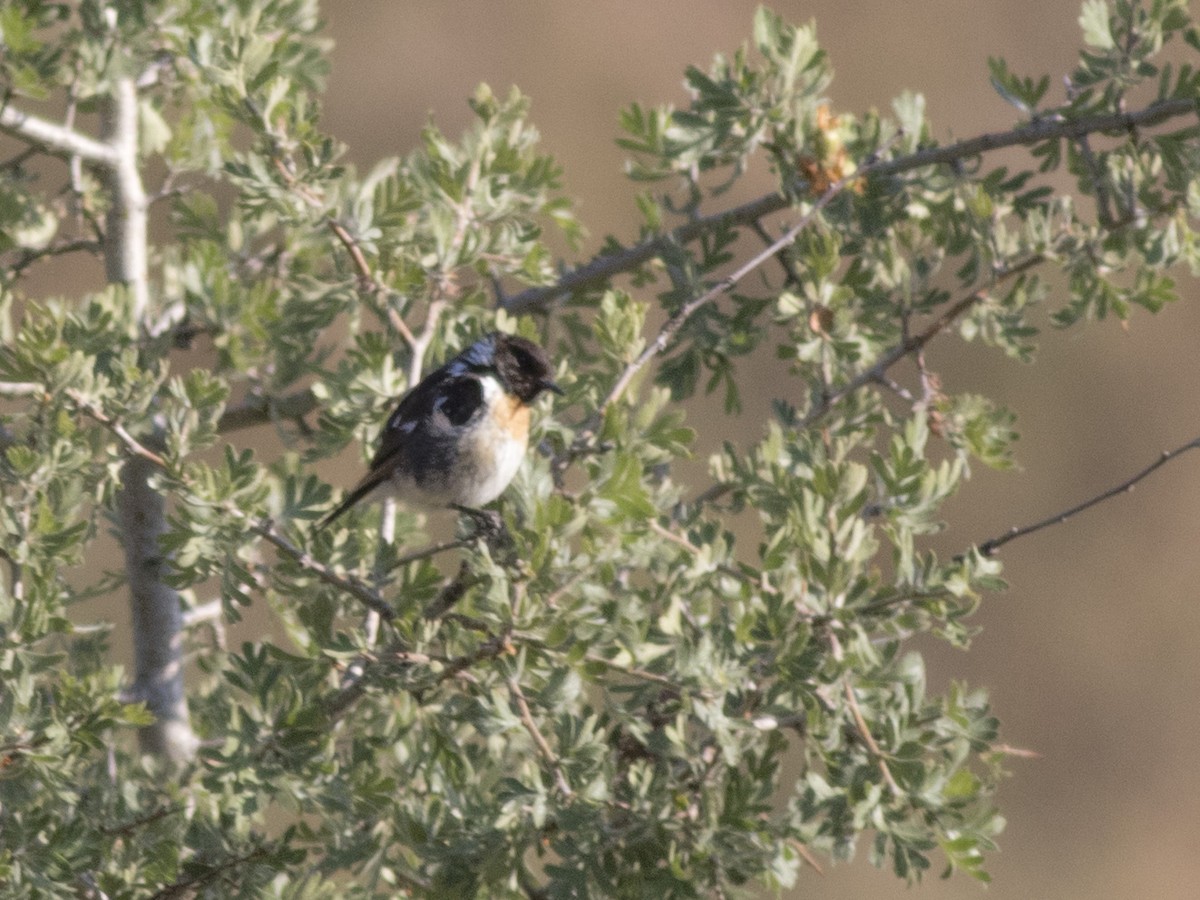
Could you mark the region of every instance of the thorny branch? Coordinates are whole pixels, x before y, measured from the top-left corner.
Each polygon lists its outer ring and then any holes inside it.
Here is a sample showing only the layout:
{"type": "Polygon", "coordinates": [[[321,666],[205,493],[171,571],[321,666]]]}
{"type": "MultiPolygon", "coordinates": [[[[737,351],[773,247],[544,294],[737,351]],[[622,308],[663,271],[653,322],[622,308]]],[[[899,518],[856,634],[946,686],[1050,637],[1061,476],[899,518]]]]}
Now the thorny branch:
{"type": "MultiPolygon", "coordinates": [[[[939,147],[933,147],[883,161],[871,168],[875,177],[884,178],[932,165],[951,163],[1000,149],[1058,139],[1078,140],[1090,134],[1106,132],[1123,132],[1161,124],[1171,119],[1195,113],[1195,104],[1186,98],[1153,103],[1140,110],[1069,119],[1058,116],[1045,117],[1006,132],[990,133],[939,147]]],[[[600,286],[614,276],[637,269],[670,247],[689,243],[714,230],[752,224],[789,206],[792,200],[783,193],[772,193],[731,209],[690,221],[666,235],[658,236],[617,252],[604,254],[573,270],[551,285],[536,287],[504,299],[502,304],[509,312],[520,313],[547,307],[566,295],[600,286]]]]}

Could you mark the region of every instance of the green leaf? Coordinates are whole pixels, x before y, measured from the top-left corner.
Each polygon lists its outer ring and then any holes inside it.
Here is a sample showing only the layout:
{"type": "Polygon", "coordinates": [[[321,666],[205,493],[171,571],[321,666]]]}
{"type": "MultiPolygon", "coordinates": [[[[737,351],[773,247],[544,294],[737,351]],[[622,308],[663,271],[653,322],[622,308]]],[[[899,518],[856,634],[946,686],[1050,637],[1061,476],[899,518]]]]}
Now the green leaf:
{"type": "Polygon", "coordinates": [[[1111,50],[1115,48],[1115,43],[1110,26],[1110,12],[1107,0],[1084,0],[1079,20],[1085,42],[1090,46],[1103,50],[1111,50]]]}

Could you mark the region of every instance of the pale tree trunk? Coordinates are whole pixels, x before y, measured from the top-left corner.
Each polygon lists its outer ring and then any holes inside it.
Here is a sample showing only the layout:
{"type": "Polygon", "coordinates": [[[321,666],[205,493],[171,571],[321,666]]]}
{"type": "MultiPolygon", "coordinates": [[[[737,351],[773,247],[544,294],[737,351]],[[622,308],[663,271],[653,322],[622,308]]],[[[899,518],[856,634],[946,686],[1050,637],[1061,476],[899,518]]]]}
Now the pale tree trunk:
{"type": "MultiPolygon", "coordinates": [[[[141,750],[181,762],[194,756],[198,741],[190,725],[183,675],[182,612],[179,594],[164,582],[167,564],[159,543],[165,528],[165,500],[150,484],[155,465],[143,457],[131,456],[123,466],[117,512],[124,549],[132,615],[135,678],[130,695],[144,702],[156,720],[138,732],[141,750]]],[[[141,337],[149,332],[150,305],[148,271],[148,204],[139,171],[137,93],[133,77],[118,78],[105,118],[106,141],[116,157],[107,170],[111,203],[106,222],[105,249],[106,273],[110,282],[123,284],[131,292],[133,327],[141,337]]],[[[147,443],[156,445],[161,441],[152,437],[147,443]]]]}
{"type": "MultiPolygon", "coordinates": [[[[199,743],[190,725],[183,680],[182,613],[179,594],[165,583],[166,563],[159,542],[165,527],[165,499],[150,485],[155,463],[143,455],[132,454],[123,467],[117,513],[125,555],[132,611],[135,679],[130,695],[145,702],[156,721],[139,732],[143,751],[175,760],[187,760],[193,756],[199,743]]],[[[68,160],[71,166],[88,165],[104,173],[110,197],[104,240],[107,279],[130,291],[132,313],[129,329],[133,338],[147,337],[152,330],[148,266],[148,204],[139,169],[137,84],[132,76],[116,77],[112,95],[104,111],[104,138],[100,142],[69,127],[30,115],[8,104],[0,105],[0,131],[68,160]]],[[[144,446],[161,446],[161,433],[141,436],[144,446]]]]}

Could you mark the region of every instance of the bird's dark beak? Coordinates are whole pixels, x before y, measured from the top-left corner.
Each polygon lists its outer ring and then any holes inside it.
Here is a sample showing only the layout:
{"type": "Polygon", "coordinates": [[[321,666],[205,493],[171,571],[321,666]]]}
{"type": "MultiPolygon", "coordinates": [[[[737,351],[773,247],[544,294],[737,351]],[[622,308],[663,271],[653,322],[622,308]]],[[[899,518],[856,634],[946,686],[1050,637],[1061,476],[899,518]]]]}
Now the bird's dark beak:
{"type": "Polygon", "coordinates": [[[566,395],[564,391],[557,383],[550,379],[544,379],[539,382],[539,388],[543,390],[548,390],[561,396],[566,395]]]}

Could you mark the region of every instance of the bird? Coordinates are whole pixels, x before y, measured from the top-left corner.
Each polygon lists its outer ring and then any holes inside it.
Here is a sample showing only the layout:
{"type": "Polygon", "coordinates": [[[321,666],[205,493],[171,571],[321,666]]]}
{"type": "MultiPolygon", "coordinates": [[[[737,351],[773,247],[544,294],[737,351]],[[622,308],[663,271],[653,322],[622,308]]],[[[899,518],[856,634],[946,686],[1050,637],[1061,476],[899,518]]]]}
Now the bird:
{"type": "Polygon", "coordinates": [[[367,473],[336,507],[317,524],[320,531],[371,495],[388,496],[423,508],[448,507],[472,513],[497,498],[511,482],[527,450],[531,404],[544,392],[564,393],[553,379],[553,368],[544,349],[526,338],[491,331],[431,373],[403,395],[386,422],[367,473]]]}

